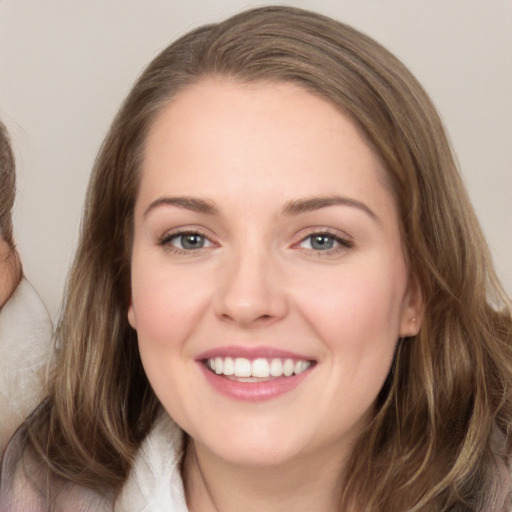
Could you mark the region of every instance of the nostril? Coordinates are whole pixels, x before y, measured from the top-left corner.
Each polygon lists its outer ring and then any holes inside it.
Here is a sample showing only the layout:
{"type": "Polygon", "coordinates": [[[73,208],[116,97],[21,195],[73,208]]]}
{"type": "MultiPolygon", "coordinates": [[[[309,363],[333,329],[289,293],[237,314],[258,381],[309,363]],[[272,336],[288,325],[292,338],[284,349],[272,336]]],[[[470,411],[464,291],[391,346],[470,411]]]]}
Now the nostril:
{"type": "MultiPolygon", "coordinates": [[[[269,314],[262,314],[264,315],[257,316],[254,318],[248,321],[247,323],[264,323],[272,321],[275,317],[273,315],[269,314]]],[[[235,322],[240,321],[240,318],[237,319],[237,315],[233,315],[233,316],[228,313],[223,313],[221,316],[222,319],[226,321],[233,321],[235,322]]]]}
{"type": "Polygon", "coordinates": [[[270,314],[263,314],[254,319],[256,323],[268,323],[274,319],[277,318],[270,314]]]}

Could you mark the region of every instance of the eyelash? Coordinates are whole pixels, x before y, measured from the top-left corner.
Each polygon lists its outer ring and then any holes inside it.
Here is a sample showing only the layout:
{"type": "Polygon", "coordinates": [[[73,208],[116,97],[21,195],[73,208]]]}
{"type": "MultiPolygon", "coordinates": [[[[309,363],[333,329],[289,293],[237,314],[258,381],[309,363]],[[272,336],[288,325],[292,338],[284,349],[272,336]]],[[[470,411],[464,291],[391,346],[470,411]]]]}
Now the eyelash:
{"type": "Polygon", "coordinates": [[[176,254],[193,255],[205,249],[205,247],[201,247],[197,249],[185,249],[177,247],[172,245],[172,241],[184,236],[191,235],[197,235],[203,237],[205,241],[206,241],[213,246],[214,244],[207,235],[196,229],[191,229],[189,230],[185,230],[169,233],[164,234],[158,241],[158,245],[159,245],[176,254]]]}
{"type": "MultiPolygon", "coordinates": [[[[169,233],[164,234],[158,241],[158,245],[164,247],[168,250],[177,254],[193,255],[215,244],[208,236],[199,230],[195,229],[186,230],[169,233]],[[204,238],[210,245],[196,249],[185,249],[174,246],[171,242],[186,235],[197,235],[204,238]]],[[[299,242],[292,245],[292,247],[300,249],[302,244],[309,239],[316,237],[326,237],[332,239],[338,246],[323,250],[311,248],[302,248],[303,250],[320,257],[336,255],[347,250],[352,248],[354,245],[352,241],[328,230],[315,230],[302,237],[299,242]]]]}
{"type": "Polygon", "coordinates": [[[314,230],[310,232],[297,243],[293,246],[299,248],[301,247],[299,246],[309,239],[311,240],[316,237],[326,237],[332,239],[338,246],[322,250],[316,250],[313,248],[301,248],[319,257],[323,257],[337,255],[346,251],[349,249],[353,248],[354,244],[350,239],[340,236],[339,233],[335,233],[325,229],[323,230],[314,230]]]}

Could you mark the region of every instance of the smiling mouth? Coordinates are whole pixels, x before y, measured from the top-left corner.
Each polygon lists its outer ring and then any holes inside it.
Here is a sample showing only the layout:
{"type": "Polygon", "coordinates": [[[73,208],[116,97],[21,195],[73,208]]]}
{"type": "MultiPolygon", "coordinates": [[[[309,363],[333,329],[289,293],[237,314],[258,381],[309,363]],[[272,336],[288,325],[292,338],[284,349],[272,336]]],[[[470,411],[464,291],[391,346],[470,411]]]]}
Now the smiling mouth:
{"type": "Polygon", "coordinates": [[[239,382],[259,382],[297,375],[301,374],[316,363],[310,360],[296,360],[289,358],[257,358],[252,360],[240,357],[235,358],[229,357],[216,357],[203,360],[203,364],[213,373],[220,376],[224,376],[231,380],[235,380],[239,382]]]}

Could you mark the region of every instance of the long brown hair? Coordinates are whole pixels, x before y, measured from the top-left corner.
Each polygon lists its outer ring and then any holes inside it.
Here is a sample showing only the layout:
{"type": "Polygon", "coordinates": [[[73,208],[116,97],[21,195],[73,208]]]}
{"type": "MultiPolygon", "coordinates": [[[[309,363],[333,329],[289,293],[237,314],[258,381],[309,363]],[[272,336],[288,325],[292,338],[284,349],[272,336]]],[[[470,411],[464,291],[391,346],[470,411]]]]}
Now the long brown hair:
{"type": "Polygon", "coordinates": [[[374,41],[350,27],[314,13],[287,7],[268,7],[241,13],[219,24],[202,27],[181,38],[156,57],[136,83],[116,117],[96,161],[88,191],[79,246],[68,283],[64,311],[57,331],[61,350],[45,401],[26,425],[26,443],[53,474],[95,489],[121,489],[138,448],[153,423],[159,404],[146,379],[138,353],[135,333],[126,322],[130,291],[130,255],[133,213],[146,134],[155,117],[179,90],[208,75],[226,76],[238,81],[282,81],[295,83],[330,102],[354,121],[387,168],[388,181],[400,213],[403,242],[411,276],[425,302],[425,313],[419,335],[398,341],[393,367],[378,400],[375,416],[358,441],[341,486],[340,507],[351,505],[362,511],[481,511],[491,508],[500,482],[498,460],[508,461],[512,442],[512,379],[511,306],[496,277],[484,238],[458,173],[441,120],[423,89],[402,63],[374,41]]]}

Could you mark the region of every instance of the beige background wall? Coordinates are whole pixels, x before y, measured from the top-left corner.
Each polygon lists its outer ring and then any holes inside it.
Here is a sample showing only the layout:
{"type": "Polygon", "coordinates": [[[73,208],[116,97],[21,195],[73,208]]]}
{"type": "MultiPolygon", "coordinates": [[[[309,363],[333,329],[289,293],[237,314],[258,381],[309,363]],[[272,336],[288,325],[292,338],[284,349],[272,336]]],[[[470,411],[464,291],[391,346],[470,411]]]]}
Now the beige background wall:
{"type": "MultiPolygon", "coordinates": [[[[56,318],[67,272],[77,239],[82,201],[92,161],[113,116],[134,79],[151,57],[175,38],[195,26],[221,19],[244,8],[263,4],[240,0],[0,0],[0,115],[11,131],[18,158],[18,196],[15,215],[17,238],[27,276],[36,286],[52,314],[56,318]]],[[[446,123],[471,196],[491,246],[500,275],[510,295],[512,288],[512,0],[297,0],[278,2],[316,10],[353,25],[377,39],[400,57],[419,78],[431,95],[446,123]]]]}

